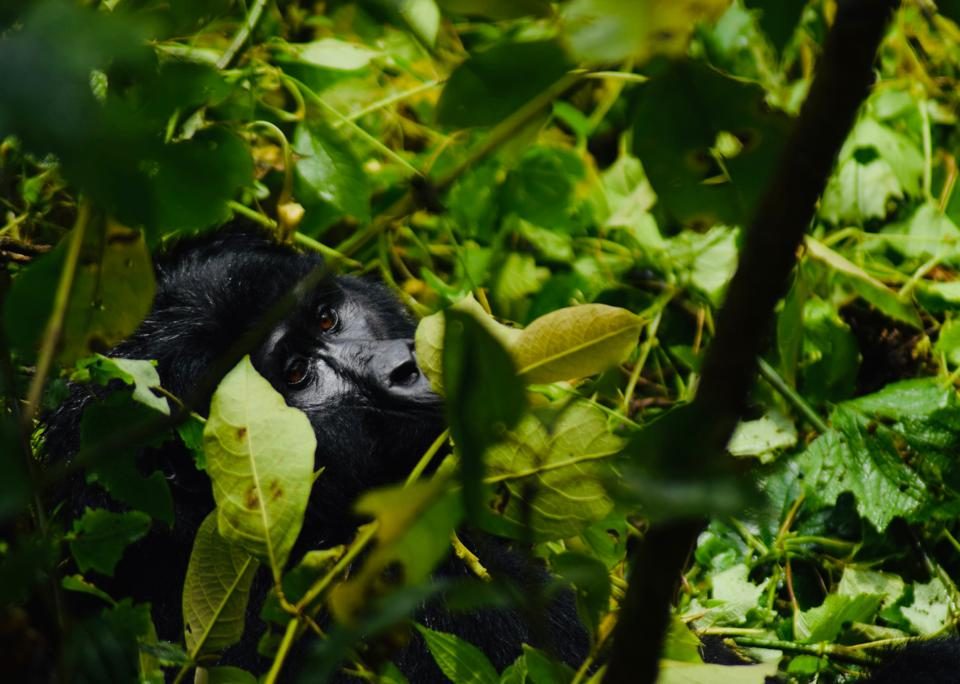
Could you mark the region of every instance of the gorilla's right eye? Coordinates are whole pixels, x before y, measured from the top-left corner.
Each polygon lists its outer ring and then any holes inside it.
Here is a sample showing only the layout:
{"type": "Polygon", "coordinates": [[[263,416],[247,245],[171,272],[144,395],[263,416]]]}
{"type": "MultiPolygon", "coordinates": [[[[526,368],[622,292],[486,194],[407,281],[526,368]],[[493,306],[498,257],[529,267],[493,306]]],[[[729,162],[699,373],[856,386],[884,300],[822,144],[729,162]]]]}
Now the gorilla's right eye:
{"type": "Polygon", "coordinates": [[[306,358],[297,356],[288,361],[284,370],[284,381],[289,386],[296,386],[300,385],[306,380],[308,373],[308,364],[306,358]]]}

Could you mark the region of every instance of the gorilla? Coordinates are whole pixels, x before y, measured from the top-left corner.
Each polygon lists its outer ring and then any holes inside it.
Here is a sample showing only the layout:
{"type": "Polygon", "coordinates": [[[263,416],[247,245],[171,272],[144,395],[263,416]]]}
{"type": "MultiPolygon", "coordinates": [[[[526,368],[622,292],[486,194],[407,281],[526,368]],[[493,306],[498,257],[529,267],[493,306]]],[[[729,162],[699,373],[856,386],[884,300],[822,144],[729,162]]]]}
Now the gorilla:
{"type": "MultiPolygon", "coordinates": [[[[312,290],[300,293],[288,316],[262,333],[249,355],[255,367],[287,401],[307,415],[317,436],[316,469],[324,469],[314,486],[290,567],[307,551],[351,541],[358,523],[351,506],[364,489],[402,481],[444,428],[442,404],[417,366],[413,345],[414,323],[386,288],[361,278],[327,276],[312,290]]],[[[180,398],[196,393],[198,381],[283,298],[321,264],[321,258],[278,244],[248,227],[234,227],[175,245],[156,259],[157,292],[152,310],[135,333],[110,352],[110,356],[155,360],[163,388],[180,398]]],[[[148,535],[127,549],[112,578],[101,583],[114,595],[149,603],[160,640],[182,641],[181,591],[195,532],[214,505],[210,484],[184,445],[171,442],[140,454],[140,464],[162,469],[172,489],[175,522],[171,529],[157,521],[148,535]]],[[[454,633],[479,647],[500,671],[520,655],[524,643],[549,650],[575,667],[587,654],[588,638],[577,617],[571,592],[561,592],[548,602],[544,613],[531,626],[519,610],[488,608],[468,613],[450,613],[442,598],[427,602],[414,617],[428,627],[454,633]]],[[[521,548],[477,532],[463,531],[461,537],[490,572],[526,594],[542,591],[550,581],[547,571],[521,548]]],[[[45,448],[50,459],[67,459],[77,451],[80,419],[84,409],[104,391],[78,384],[64,403],[47,418],[45,448]]],[[[255,673],[263,673],[270,661],[257,656],[257,643],[265,628],[258,614],[271,582],[263,569],[252,590],[244,639],[226,653],[220,663],[237,665],[255,673]]],[[[389,656],[412,682],[447,682],[415,631],[407,643],[389,656]]],[[[86,506],[122,508],[96,487],[77,481],[68,500],[75,516],[86,506]]],[[[438,576],[455,579],[471,575],[465,563],[452,556],[437,571],[438,576]]],[[[285,670],[295,671],[298,663],[289,661],[285,670]]],[[[197,406],[210,403],[207,395],[197,406]]]]}

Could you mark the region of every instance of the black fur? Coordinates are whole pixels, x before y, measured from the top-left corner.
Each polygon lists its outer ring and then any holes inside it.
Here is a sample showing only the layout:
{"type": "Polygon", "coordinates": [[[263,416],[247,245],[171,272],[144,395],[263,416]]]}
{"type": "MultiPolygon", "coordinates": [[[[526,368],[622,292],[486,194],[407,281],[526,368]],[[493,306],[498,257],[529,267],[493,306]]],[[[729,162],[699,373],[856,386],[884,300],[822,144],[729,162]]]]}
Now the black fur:
{"type": "Polygon", "coordinates": [[[865,680],[866,684],[954,684],[960,680],[960,639],[954,638],[914,642],[902,649],[893,651],[888,655],[889,660],[865,680]]]}
{"type": "MultiPolygon", "coordinates": [[[[350,541],[356,527],[351,505],[362,490],[401,480],[443,428],[440,403],[416,372],[401,363],[412,347],[413,324],[389,291],[377,284],[354,278],[329,278],[300,301],[293,314],[267,333],[251,356],[255,366],[284,395],[288,403],[306,412],[317,434],[316,464],[326,469],[314,487],[303,528],[292,559],[308,550],[350,541]],[[309,359],[310,377],[292,387],[285,381],[286,365],[296,354],[309,359]],[[331,305],[341,319],[331,335],[318,330],[318,310],[331,305]]],[[[128,358],[156,359],[163,386],[179,397],[190,396],[202,376],[271,306],[320,263],[319,257],[300,253],[248,231],[229,232],[179,245],[157,260],[158,291],[152,312],[135,333],[110,354],[128,358]]],[[[182,446],[171,442],[148,456],[164,469],[173,490],[175,522],[172,530],[156,523],[148,537],[128,549],[112,581],[102,580],[113,594],[151,602],[159,638],[179,642],[183,633],[179,596],[196,527],[214,506],[209,483],[182,446]]],[[[488,609],[470,614],[450,614],[440,600],[429,603],[416,617],[428,626],[459,635],[480,647],[500,670],[516,659],[524,642],[553,650],[574,666],[586,655],[587,638],[575,615],[571,596],[567,593],[549,603],[533,630],[517,611],[488,609]]],[[[504,542],[468,532],[468,540],[489,570],[532,594],[550,580],[542,566],[504,542]]],[[[66,402],[48,417],[45,448],[51,458],[69,458],[77,449],[78,426],[83,410],[98,393],[85,386],[75,388],[66,402]]],[[[244,641],[230,651],[224,661],[261,672],[268,663],[256,655],[256,644],[263,627],[255,617],[269,584],[265,577],[257,580],[244,641]]],[[[392,657],[412,682],[446,681],[417,637],[392,657]]],[[[77,483],[81,494],[71,496],[74,515],[90,504],[116,507],[102,491],[77,483]]],[[[451,558],[437,571],[440,576],[467,577],[464,564],[451,558]]]]}

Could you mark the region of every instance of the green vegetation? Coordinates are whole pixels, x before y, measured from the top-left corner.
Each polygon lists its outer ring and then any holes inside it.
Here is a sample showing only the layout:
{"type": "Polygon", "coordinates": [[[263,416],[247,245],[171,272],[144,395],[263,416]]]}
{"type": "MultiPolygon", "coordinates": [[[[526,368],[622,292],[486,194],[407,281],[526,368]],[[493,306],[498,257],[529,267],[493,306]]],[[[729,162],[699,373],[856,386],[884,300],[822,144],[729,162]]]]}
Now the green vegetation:
{"type": "MultiPolygon", "coordinates": [[[[14,0],[0,6],[0,388],[0,635],[28,660],[34,646],[74,681],[111,681],[135,665],[143,682],[190,681],[199,664],[212,682],[274,681],[296,640],[324,641],[314,662],[319,674],[343,667],[371,681],[402,682],[394,665],[364,660],[364,647],[405,620],[435,589],[430,572],[448,552],[471,556],[454,532],[461,521],[527,544],[576,595],[592,640],[591,657],[574,672],[533,648],[500,674],[477,648],[451,635],[415,625],[443,672],[458,682],[599,683],[616,639],[659,645],[660,633],[636,633],[621,607],[671,603],[673,613],[662,651],[661,682],[758,682],[775,673],[792,682],[841,682],[859,675],[891,644],[956,633],[960,617],[960,196],[958,191],[960,1],[906,0],[888,25],[874,63],[876,80],[850,129],[825,99],[824,139],[800,150],[790,145],[816,73],[831,71],[826,39],[843,14],[844,0],[372,0],[309,2],[298,0],[14,0]],[[113,360],[102,356],[144,319],[155,290],[150,256],[179,238],[214,229],[233,217],[255,222],[283,241],[320,252],[339,272],[377,275],[422,319],[416,342],[421,367],[446,400],[454,452],[430,475],[436,444],[404,484],[366,494],[357,509],[371,518],[347,547],[314,550],[289,567],[313,479],[313,430],[244,359],[222,379],[211,404],[193,413],[162,387],[150,360],[113,360]],[[184,586],[185,632],[182,644],[157,641],[148,607],[99,589],[131,543],[174,516],[164,475],[136,469],[136,450],[166,438],[184,440],[212,481],[218,507],[200,527],[184,586]],[[736,349],[723,315],[782,293],[772,248],[766,286],[725,302],[743,247],[765,242],[798,257],[771,318],[759,303],[740,330],[747,363],[715,349],[736,349]],[[69,464],[42,461],[42,414],[62,402],[69,382],[129,386],[85,411],[78,457],[69,464]],[[274,660],[268,674],[213,667],[215,655],[238,640],[252,575],[263,563],[279,588],[261,614],[270,626],[260,648],[274,660]],[[91,509],[69,528],[54,494],[78,471],[127,510],[91,509]],[[701,663],[696,636],[721,637],[757,664],[738,668],[701,663]],[[103,605],[93,618],[65,614],[63,595],[87,593],[103,605]],[[665,588],[644,576],[631,588],[628,560],[668,569],[665,588]],[[800,246],[778,236],[778,215],[808,228],[800,246]],[[837,160],[829,177],[817,178],[816,154],[837,160]],[[313,617],[326,609],[337,619],[322,635],[313,617]],[[234,433],[238,425],[268,447],[257,451],[234,433]],[[402,580],[386,587],[380,576],[400,564],[402,580]],[[797,196],[818,196],[811,222],[797,196]],[[264,476],[285,493],[265,497],[264,476]]],[[[497,605],[517,597],[474,591],[497,605]]]]}

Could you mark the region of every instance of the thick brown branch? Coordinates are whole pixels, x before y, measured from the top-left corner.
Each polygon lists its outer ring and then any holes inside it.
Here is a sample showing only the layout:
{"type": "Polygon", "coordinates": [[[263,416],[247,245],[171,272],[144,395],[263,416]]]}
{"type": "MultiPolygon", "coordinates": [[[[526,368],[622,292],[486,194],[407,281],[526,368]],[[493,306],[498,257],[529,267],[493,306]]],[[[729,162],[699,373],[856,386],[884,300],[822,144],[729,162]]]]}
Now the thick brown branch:
{"type": "MultiPolygon", "coordinates": [[[[738,269],[730,285],[713,342],[707,352],[700,385],[694,404],[694,415],[707,417],[699,435],[676,440],[671,456],[678,462],[695,463],[697,458],[720,456],[741,413],[756,373],[756,359],[765,342],[765,333],[776,302],[783,296],[802,238],[814,215],[816,203],[825,186],[836,157],[873,80],[872,63],[897,0],[841,0],[813,84],[789,138],[782,157],[748,230],[738,269]]],[[[654,525],[635,552],[630,586],[623,602],[604,682],[654,683],[673,593],[688,554],[701,527],[701,521],[689,520],[654,525]]]]}

